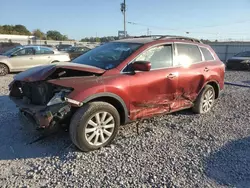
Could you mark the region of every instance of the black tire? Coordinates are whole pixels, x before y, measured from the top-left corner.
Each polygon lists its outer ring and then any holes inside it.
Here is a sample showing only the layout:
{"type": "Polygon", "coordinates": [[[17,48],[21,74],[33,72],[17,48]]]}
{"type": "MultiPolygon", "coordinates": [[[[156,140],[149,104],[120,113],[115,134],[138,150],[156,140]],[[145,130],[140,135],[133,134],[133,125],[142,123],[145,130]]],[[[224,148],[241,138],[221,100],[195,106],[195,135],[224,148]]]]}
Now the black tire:
{"type": "Polygon", "coordinates": [[[4,76],[8,74],[9,73],[9,69],[8,68],[5,64],[1,64],[0,62],[0,76],[4,76]]]}
{"type": "Polygon", "coordinates": [[[120,125],[120,117],[118,112],[116,108],[110,104],[105,102],[91,102],[86,104],[82,107],[76,111],[71,120],[71,121],[69,129],[70,137],[73,143],[82,151],[90,151],[95,150],[108,145],[109,144],[113,141],[117,134],[119,125],[120,125]],[[104,112],[104,111],[112,115],[114,123],[114,126],[112,134],[105,143],[102,144],[97,146],[95,145],[91,145],[86,138],[85,129],[87,128],[89,120],[90,120],[93,115],[100,112],[104,112]]]}
{"type": "Polygon", "coordinates": [[[200,114],[206,113],[211,110],[214,104],[215,98],[215,92],[214,88],[210,85],[206,85],[202,90],[198,96],[194,103],[194,106],[192,108],[193,112],[200,114]],[[208,110],[205,110],[203,107],[204,100],[205,98],[205,94],[209,91],[211,91],[213,95],[211,99],[212,99],[212,101],[211,105],[208,110]]]}

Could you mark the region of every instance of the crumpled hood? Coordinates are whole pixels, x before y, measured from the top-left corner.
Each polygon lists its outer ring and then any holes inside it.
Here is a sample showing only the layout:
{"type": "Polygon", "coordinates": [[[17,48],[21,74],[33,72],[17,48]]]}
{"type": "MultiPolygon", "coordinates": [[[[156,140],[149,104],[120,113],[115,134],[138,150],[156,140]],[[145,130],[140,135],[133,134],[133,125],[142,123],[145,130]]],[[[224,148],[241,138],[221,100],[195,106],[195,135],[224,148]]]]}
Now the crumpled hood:
{"type": "Polygon", "coordinates": [[[14,78],[14,80],[25,81],[30,82],[46,80],[49,76],[53,74],[56,70],[60,68],[68,70],[76,70],[80,71],[93,73],[100,74],[104,73],[105,71],[106,70],[102,69],[87,65],[79,64],[71,62],[61,62],[57,63],[48,65],[41,66],[37,66],[29,69],[16,75],[14,78]]]}

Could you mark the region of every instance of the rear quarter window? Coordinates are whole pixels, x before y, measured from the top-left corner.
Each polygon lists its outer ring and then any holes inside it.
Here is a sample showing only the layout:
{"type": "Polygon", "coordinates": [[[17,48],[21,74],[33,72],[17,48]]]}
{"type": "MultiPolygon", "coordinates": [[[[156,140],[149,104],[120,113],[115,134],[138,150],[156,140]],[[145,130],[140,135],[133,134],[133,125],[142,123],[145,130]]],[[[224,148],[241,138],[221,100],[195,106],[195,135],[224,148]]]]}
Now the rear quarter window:
{"type": "Polygon", "coordinates": [[[215,60],[213,56],[210,51],[206,48],[204,47],[200,47],[201,50],[206,61],[208,61],[215,60]]]}

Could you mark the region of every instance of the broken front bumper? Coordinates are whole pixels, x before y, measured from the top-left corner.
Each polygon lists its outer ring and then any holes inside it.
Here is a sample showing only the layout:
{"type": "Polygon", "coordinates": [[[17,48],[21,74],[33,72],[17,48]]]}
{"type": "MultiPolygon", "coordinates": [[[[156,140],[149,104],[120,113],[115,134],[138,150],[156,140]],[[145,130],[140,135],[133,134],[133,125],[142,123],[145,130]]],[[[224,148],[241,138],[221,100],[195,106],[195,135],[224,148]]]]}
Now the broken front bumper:
{"type": "Polygon", "coordinates": [[[10,97],[10,98],[16,105],[20,110],[23,115],[31,122],[37,125],[37,128],[42,128],[44,129],[54,125],[57,123],[61,122],[63,120],[67,117],[68,117],[71,111],[71,105],[67,103],[63,103],[57,104],[50,106],[41,106],[23,103],[25,102],[21,99],[18,99],[14,97],[10,97]]]}

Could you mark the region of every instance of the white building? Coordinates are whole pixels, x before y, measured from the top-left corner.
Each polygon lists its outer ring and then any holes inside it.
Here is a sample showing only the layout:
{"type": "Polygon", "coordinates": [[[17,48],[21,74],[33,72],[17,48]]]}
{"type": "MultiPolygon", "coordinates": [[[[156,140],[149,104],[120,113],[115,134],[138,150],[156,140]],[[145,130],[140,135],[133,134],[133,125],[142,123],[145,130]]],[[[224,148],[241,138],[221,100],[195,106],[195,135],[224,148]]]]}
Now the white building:
{"type": "Polygon", "coordinates": [[[19,35],[14,35],[4,34],[0,34],[0,38],[1,42],[3,40],[9,41],[7,40],[31,40],[35,38],[34,36],[19,35]]]}

